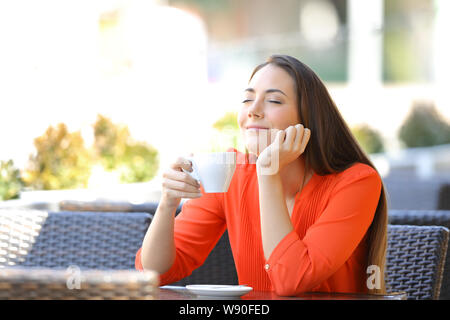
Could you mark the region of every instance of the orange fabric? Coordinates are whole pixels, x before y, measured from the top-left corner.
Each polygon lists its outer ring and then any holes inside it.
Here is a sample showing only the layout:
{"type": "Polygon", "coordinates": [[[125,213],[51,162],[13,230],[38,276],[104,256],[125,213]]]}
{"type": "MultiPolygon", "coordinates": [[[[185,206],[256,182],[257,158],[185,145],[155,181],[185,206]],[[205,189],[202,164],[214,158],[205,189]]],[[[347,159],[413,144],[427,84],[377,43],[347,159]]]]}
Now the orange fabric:
{"type": "MultiPolygon", "coordinates": [[[[367,243],[365,234],[373,219],[381,191],[381,179],[375,170],[369,166],[359,163],[340,173],[321,176],[314,174],[301,193],[297,194],[291,220],[295,229],[282,239],[267,261],[263,255],[260,223],[258,185],[255,164],[244,163],[242,153],[238,153],[238,164],[228,192],[221,194],[205,194],[200,198],[186,201],[181,212],[175,219],[175,237],[176,255],[175,262],[169,270],[160,276],[161,285],[169,284],[190,275],[193,270],[202,264],[223,233],[227,228],[240,285],[245,284],[262,291],[273,291],[280,295],[294,295],[304,292],[366,292],[367,243]]],[[[143,270],[138,249],[135,263],[137,270],[143,270]]]]}

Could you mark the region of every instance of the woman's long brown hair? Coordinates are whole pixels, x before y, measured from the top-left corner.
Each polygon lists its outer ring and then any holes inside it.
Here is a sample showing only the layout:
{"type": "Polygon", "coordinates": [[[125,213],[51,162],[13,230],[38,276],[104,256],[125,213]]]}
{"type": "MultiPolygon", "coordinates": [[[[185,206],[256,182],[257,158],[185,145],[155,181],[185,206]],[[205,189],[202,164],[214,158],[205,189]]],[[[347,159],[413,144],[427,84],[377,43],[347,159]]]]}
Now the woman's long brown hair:
{"type": "MultiPolygon", "coordinates": [[[[310,140],[303,154],[306,165],[319,175],[323,175],[341,172],[358,162],[366,164],[377,170],[362,149],[354,137],[320,78],[307,66],[293,57],[284,55],[272,55],[266,62],[256,67],[251,75],[250,80],[257,71],[268,64],[272,64],[282,68],[293,78],[296,86],[299,116],[305,127],[311,130],[310,140]]],[[[381,287],[370,291],[374,293],[386,293],[384,277],[385,260],[387,245],[387,203],[384,185],[382,185],[381,193],[374,217],[367,234],[369,247],[367,260],[368,266],[373,265],[380,267],[381,287]]]]}

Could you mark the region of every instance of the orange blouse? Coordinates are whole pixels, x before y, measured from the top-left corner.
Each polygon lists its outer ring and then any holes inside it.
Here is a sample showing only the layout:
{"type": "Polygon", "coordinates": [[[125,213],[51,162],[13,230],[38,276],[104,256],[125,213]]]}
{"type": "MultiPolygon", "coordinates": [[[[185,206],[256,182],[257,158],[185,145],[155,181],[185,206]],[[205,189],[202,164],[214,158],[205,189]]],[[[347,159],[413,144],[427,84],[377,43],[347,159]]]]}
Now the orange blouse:
{"type": "MultiPolygon", "coordinates": [[[[172,283],[190,275],[193,270],[202,265],[206,258],[227,228],[239,282],[248,285],[259,291],[275,291],[277,295],[290,296],[305,292],[367,292],[366,275],[368,245],[366,239],[366,233],[373,219],[381,192],[381,180],[377,172],[370,166],[358,163],[340,173],[319,176],[315,173],[296,198],[291,218],[294,230],[285,236],[272,252],[267,261],[263,253],[260,221],[258,184],[255,164],[246,163],[243,159],[246,155],[237,152],[238,162],[235,173],[227,193],[203,194],[202,198],[187,200],[175,219],[174,236],[176,251],[175,262],[169,270],[160,276],[161,285],[172,283]]],[[[138,270],[142,270],[140,248],[136,255],[135,265],[138,270]]]]}

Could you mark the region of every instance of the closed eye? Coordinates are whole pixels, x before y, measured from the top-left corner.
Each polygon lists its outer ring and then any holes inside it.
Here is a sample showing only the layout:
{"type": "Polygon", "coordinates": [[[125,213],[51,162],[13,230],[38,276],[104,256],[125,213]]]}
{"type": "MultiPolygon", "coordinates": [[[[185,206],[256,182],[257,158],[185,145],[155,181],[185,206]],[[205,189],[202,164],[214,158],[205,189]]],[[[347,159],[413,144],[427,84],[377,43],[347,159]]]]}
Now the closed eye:
{"type": "Polygon", "coordinates": [[[283,104],[279,101],[275,100],[269,100],[270,103],[281,104],[283,104]]]}
{"type": "Polygon", "coordinates": [[[246,103],[252,101],[251,99],[246,99],[242,101],[242,103],[246,103]]]}

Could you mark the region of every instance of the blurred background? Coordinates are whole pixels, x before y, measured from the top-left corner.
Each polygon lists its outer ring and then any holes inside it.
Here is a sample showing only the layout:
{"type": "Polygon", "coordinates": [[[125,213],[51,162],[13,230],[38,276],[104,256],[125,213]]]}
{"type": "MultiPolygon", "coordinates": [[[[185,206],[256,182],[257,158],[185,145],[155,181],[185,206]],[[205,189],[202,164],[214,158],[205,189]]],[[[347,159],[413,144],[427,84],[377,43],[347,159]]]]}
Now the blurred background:
{"type": "Polygon", "coordinates": [[[160,200],[160,173],[179,155],[208,151],[223,151],[231,147],[242,149],[236,119],[243,91],[253,68],[274,53],[293,55],[311,67],[324,81],[337,105],[359,142],[374,162],[383,178],[389,195],[389,206],[395,209],[450,209],[450,44],[447,39],[450,28],[450,1],[446,0],[168,0],[108,0],[86,1],[60,0],[0,0],[0,194],[1,206],[27,206],[59,209],[68,204],[103,202],[134,206],[160,200]]]}

